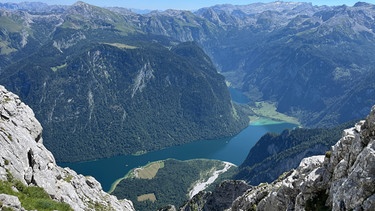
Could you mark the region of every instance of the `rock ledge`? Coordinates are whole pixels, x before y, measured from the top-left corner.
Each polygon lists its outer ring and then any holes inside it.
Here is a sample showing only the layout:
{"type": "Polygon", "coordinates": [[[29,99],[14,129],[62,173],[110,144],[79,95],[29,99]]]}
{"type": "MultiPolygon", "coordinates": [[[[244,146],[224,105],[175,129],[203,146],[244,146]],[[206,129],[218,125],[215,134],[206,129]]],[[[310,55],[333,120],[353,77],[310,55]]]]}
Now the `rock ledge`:
{"type": "MultiPolygon", "coordinates": [[[[114,196],[110,195],[102,190],[101,184],[92,177],[83,176],[68,168],[62,168],[57,165],[53,156],[43,145],[42,134],[42,127],[35,117],[33,112],[28,106],[21,102],[18,96],[8,91],[2,86],[0,86],[0,180],[7,180],[7,175],[9,171],[14,178],[29,186],[35,186],[42,187],[50,195],[52,199],[69,204],[75,210],[94,210],[93,205],[99,204],[109,210],[134,210],[132,202],[128,200],[119,200],[114,196]]],[[[17,197],[1,194],[0,197],[0,202],[5,205],[18,209],[22,209],[17,197]]]]}
{"type": "Polygon", "coordinates": [[[337,210],[375,210],[375,105],[365,121],[360,121],[352,128],[344,130],[342,138],[337,142],[325,156],[317,156],[306,158],[301,162],[298,168],[287,173],[271,184],[264,184],[248,190],[245,194],[235,200],[229,210],[247,210],[251,209],[262,210],[304,210],[308,208],[316,208],[316,206],[322,206],[328,209],[337,210]]]}

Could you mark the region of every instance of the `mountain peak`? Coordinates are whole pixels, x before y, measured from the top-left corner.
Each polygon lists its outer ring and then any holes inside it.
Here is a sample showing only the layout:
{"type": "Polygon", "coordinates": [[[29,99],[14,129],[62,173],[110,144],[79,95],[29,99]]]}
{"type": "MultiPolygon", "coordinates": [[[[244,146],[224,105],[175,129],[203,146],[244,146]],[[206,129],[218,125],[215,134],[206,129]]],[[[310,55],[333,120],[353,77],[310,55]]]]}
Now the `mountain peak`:
{"type": "Polygon", "coordinates": [[[82,1],[78,1],[71,6],[73,8],[83,8],[87,10],[95,10],[93,9],[97,8],[99,9],[100,7],[95,6],[82,1]]]}
{"type": "Polygon", "coordinates": [[[83,6],[90,5],[82,1],[78,1],[71,6],[83,6]]]}
{"type": "Polygon", "coordinates": [[[95,11],[101,11],[105,9],[86,3],[82,1],[79,1],[75,3],[70,7],[70,10],[73,10],[83,15],[87,14],[92,13],[95,11]]]}
{"type": "Polygon", "coordinates": [[[371,7],[374,5],[364,2],[359,2],[355,3],[353,7],[371,7]]]}

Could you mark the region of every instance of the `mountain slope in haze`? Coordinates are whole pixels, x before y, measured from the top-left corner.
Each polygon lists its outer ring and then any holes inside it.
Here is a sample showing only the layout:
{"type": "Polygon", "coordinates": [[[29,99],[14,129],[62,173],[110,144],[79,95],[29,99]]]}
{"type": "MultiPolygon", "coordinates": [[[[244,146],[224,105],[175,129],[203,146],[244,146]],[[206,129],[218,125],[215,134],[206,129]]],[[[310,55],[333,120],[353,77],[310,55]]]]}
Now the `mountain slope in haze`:
{"type": "MultiPolygon", "coordinates": [[[[57,161],[73,161],[93,159],[131,153],[140,153],[201,139],[213,139],[233,135],[246,126],[247,120],[240,117],[231,102],[230,96],[224,81],[224,77],[218,74],[209,57],[194,42],[182,43],[159,35],[146,35],[134,26],[130,20],[135,14],[124,16],[106,9],[89,5],[82,2],[78,2],[60,13],[46,14],[42,13],[30,14],[26,12],[10,11],[7,17],[24,20],[29,18],[29,25],[13,33],[20,34],[24,30],[29,32],[25,46],[14,46],[14,53],[3,55],[11,61],[2,68],[0,82],[16,93],[34,109],[44,128],[45,145],[55,154],[57,161]],[[28,49],[40,29],[46,30],[43,41],[32,46],[33,50],[28,49]]],[[[20,26],[15,21],[9,25],[13,27],[20,26]]],[[[12,43],[6,45],[12,47],[12,43]]]]}
{"type": "Polygon", "coordinates": [[[81,52],[71,56],[68,61],[57,63],[53,58],[41,55],[58,54],[58,49],[51,48],[50,52],[42,50],[38,53],[8,69],[9,77],[4,77],[1,82],[19,93],[20,97],[33,106],[45,129],[46,146],[54,152],[58,160],[69,161],[104,157],[147,150],[153,150],[172,145],[186,143],[193,140],[224,137],[236,133],[246,124],[246,120],[241,123],[231,102],[223,77],[217,74],[208,57],[196,46],[192,43],[184,43],[168,49],[159,45],[133,47],[117,44],[97,44],[87,46],[81,52]]]}
{"type": "Polygon", "coordinates": [[[232,5],[219,5],[201,9],[193,13],[185,11],[170,10],[143,15],[131,15],[131,19],[139,24],[140,30],[149,33],[166,36],[182,41],[193,40],[199,43],[231,85],[241,90],[253,101],[268,101],[276,103],[278,111],[297,117],[305,126],[331,126],[362,117],[375,101],[374,94],[374,63],[372,59],[375,48],[374,23],[375,10],[372,4],[358,3],[354,7],[342,6],[314,6],[308,3],[274,2],[236,6],[232,5]]]}
{"type": "Polygon", "coordinates": [[[219,44],[207,46],[203,45],[207,52],[212,52],[213,61],[219,66],[222,74],[235,86],[243,91],[254,101],[269,101],[276,102],[278,111],[298,117],[304,125],[311,126],[333,125],[362,117],[375,101],[374,94],[374,63],[372,56],[375,52],[374,18],[375,10],[373,4],[359,3],[352,7],[345,6],[331,7],[315,7],[309,4],[274,2],[276,3],[241,6],[220,6],[202,9],[197,14],[223,26],[232,26],[233,28],[217,38],[219,44]]]}
{"type": "MultiPolygon", "coordinates": [[[[78,35],[76,31],[85,32],[88,40],[99,40],[106,36],[116,40],[153,40],[154,38],[172,41],[195,41],[204,49],[219,70],[233,86],[239,89],[253,101],[269,101],[275,103],[278,111],[298,118],[304,126],[331,126],[362,117],[374,102],[374,72],[372,56],[375,52],[374,23],[375,10],[372,4],[360,2],[351,7],[347,6],[314,6],[308,3],[285,2],[261,3],[237,6],[231,5],[219,5],[201,9],[195,12],[171,10],[140,15],[121,8],[113,8],[105,9],[88,5],[81,1],[69,7],[61,8],[62,11],[48,14],[48,22],[41,12],[31,15],[24,11],[18,13],[18,17],[10,21],[17,26],[12,34],[7,33],[4,35],[2,60],[0,68],[8,65],[12,61],[28,54],[29,50],[42,45],[49,39],[46,35],[53,34],[55,30],[68,29],[71,37],[62,37],[69,46],[78,35]],[[21,40],[27,40],[29,45],[24,46],[25,50],[16,51],[21,40]]],[[[5,26],[10,26],[7,18],[5,26]]],[[[54,11],[52,5],[49,11],[54,11]]]]}
{"type": "MultiPolygon", "coordinates": [[[[221,5],[202,9],[195,12],[170,10],[142,15],[121,9],[106,9],[89,5],[82,2],[78,2],[72,6],[60,8],[57,12],[35,11],[1,10],[1,36],[0,73],[7,87],[21,96],[36,110],[37,116],[44,111],[40,102],[44,85],[41,81],[36,81],[37,87],[32,85],[25,67],[36,69],[40,67],[45,72],[68,68],[75,62],[77,68],[84,63],[91,68],[85,53],[95,56],[94,46],[107,46],[106,49],[121,48],[125,51],[139,52],[144,47],[157,56],[157,51],[164,52],[183,41],[195,41],[210,57],[214,64],[232,85],[239,89],[253,101],[267,101],[275,104],[278,111],[298,118],[304,126],[323,126],[334,125],[363,117],[374,102],[374,63],[372,58],[375,52],[374,25],[375,10],[372,4],[358,3],[354,7],[343,6],[331,7],[323,6],[319,7],[306,3],[293,3],[277,2],[265,4],[253,4],[241,6],[221,5]],[[36,93],[29,96],[29,90],[38,90],[39,97],[36,93]],[[79,57],[83,58],[81,63],[77,62],[79,57]]],[[[190,129],[199,128],[196,123],[189,129],[183,128],[188,137],[203,138],[214,138],[216,131],[226,131],[226,135],[231,135],[246,124],[239,123],[228,113],[236,114],[224,96],[225,106],[217,105],[226,109],[224,116],[226,122],[220,128],[231,127],[231,129],[211,131],[210,136],[191,135],[190,129]]],[[[186,54],[185,60],[193,59],[192,68],[198,68],[197,63],[207,64],[186,54]]],[[[134,71],[140,71],[144,65],[148,65],[147,60],[134,66],[134,71]]],[[[77,92],[88,100],[89,89],[85,88],[77,92]]],[[[46,144],[49,145],[49,126],[46,124],[46,144]]],[[[39,117],[44,125],[49,120],[45,113],[43,117],[39,117]]],[[[174,60],[185,54],[176,50],[174,60]]],[[[149,130],[151,134],[138,136],[149,136],[147,140],[153,139],[153,129],[149,130]]],[[[228,95],[214,89],[212,93],[219,95],[228,95]]],[[[187,100],[199,104],[202,98],[187,100]]],[[[64,103],[56,104],[69,107],[68,97],[64,103]]],[[[74,126],[69,126],[72,130],[62,130],[63,135],[67,135],[66,131],[74,131],[74,126]]],[[[137,150],[144,144],[133,142],[137,150]]],[[[195,121],[202,122],[198,117],[188,116],[195,121]]],[[[90,110],[89,104],[85,103],[85,110],[90,110]]],[[[195,111],[189,110],[190,114],[196,115],[195,111]]],[[[171,141],[175,143],[184,143],[184,141],[171,141]]],[[[133,124],[132,128],[142,128],[133,124]]],[[[54,128],[64,128],[55,124],[54,128]]],[[[58,96],[47,95],[52,99],[58,96]]],[[[112,118],[104,117],[105,122],[112,118]]],[[[122,136],[115,132],[114,137],[122,136]]],[[[164,135],[169,137],[168,133],[160,132],[164,135]]],[[[146,134],[147,128],[140,134],[146,134]]],[[[212,94],[210,100],[216,98],[212,94]]],[[[61,155],[55,154],[59,160],[61,155]]],[[[167,61],[177,64],[177,61],[167,61]]],[[[155,80],[149,74],[151,81],[155,80]]],[[[74,78],[75,84],[79,78],[74,78]]],[[[111,139],[108,134],[105,139],[111,139]]],[[[153,122],[159,124],[161,120],[153,122]]],[[[131,135],[137,139],[138,135],[131,135]]],[[[172,133],[181,133],[176,130],[172,133]]],[[[205,87],[206,91],[211,88],[205,87]]]]}

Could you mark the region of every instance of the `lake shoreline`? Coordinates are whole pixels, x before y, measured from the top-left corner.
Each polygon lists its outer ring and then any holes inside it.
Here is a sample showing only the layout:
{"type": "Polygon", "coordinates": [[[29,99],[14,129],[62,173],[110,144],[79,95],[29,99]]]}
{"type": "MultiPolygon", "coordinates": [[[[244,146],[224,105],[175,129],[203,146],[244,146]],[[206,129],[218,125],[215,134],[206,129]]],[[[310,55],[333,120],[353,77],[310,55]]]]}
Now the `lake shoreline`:
{"type": "Polygon", "coordinates": [[[148,163],[144,166],[137,167],[130,170],[125,174],[126,175],[116,180],[112,183],[109,191],[107,192],[110,194],[115,190],[117,186],[121,181],[130,177],[131,177],[132,174],[138,169],[145,169],[150,166],[157,163],[161,163],[165,161],[166,160],[159,160],[155,161],[148,163]]]}
{"type": "Polygon", "coordinates": [[[148,152],[145,154],[135,156],[133,155],[123,155],[86,162],[68,163],[64,163],[63,167],[68,167],[80,174],[93,176],[100,182],[104,191],[108,192],[112,192],[117,184],[120,183],[123,178],[127,176],[132,169],[147,165],[155,161],[170,159],[174,159],[182,161],[196,159],[205,159],[218,160],[232,163],[238,166],[243,162],[251,148],[262,136],[268,132],[280,133],[287,128],[291,129],[299,125],[284,122],[266,121],[254,121],[247,127],[238,134],[228,139],[206,140],[196,141],[178,146],[171,147],[161,150],[148,152]]]}
{"type": "Polygon", "coordinates": [[[255,118],[255,120],[251,120],[249,124],[250,125],[256,126],[271,125],[287,123],[290,123],[298,125],[294,122],[286,122],[281,120],[268,118],[266,117],[257,117],[259,118],[255,118]]]}

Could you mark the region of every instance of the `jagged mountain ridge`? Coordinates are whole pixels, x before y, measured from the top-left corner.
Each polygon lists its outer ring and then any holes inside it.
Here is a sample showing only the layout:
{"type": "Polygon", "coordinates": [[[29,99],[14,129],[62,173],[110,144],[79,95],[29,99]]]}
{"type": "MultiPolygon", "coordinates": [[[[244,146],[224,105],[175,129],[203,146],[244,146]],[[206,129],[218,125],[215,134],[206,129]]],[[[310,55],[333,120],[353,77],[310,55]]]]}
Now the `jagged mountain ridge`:
{"type": "MultiPolygon", "coordinates": [[[[338,73],[344,74],[342,75],[338,74],[337,76],[339,76],[337,79],[343,80],[342,79],[341,77],[344,76],[344,80],[347,76],[348,77],[356,74],[356,72],[350,72],[357,69],[354,68],[352,69],[346,70],[346,68],[343,72],[339,71],[338,73]]],[[[371,101],[372,93],[371,89],[370,89],[365,92],[369,97],[366,99],[369,99],[365,102],[368,103],[368,101],[371,101]]],[[[371,77],[373,76],[370,71],[368,78],[369,78],[367,82],[363,84],[360,84],[364,86],[368,84],[365,84],[369,81],[370,85],[371,83],[371,77]]],[[[360,96],[352,102],[359,102],[367,98],[363,98],[360,96]]],[[[354,93],[348,93],[353,95],[352,96],[356,98],[357,97],[357,93],[353,92],[354,93]]],[[[360,106],[361,110],[361,114],[363,112],[362,109],[363,109],[367,106],[360,106]]],[[[360,81],[360,78],[363,78],[359,76],[358,81],[360,81]]],[[[351,113],[355,113],[357,112],[349,111],[351,113]]],[[[363,94],[362,92],[358,92],[359,94],[363,94]]],[[[362,5],[358,5],[356,6],[360,6],[362,5]]],[[[330,17],[329,15],[328,17],[330,17]]],[[[328,54],[327,56],[329,56],[328,54]]],[[[340,70],[339,68],[338,70],[340,70]]],[[[371,39],[371,36],[370,37],[371,39]]]]}
{"type": "Polygon", "coordinates": [[[65,11],[68,6],[64,5],[50,5],[45,3],[37,2],[22,2],[18,3],[0,3],[0,8],[6,9],[9,10],[20,10],[27,11],[35,13],[54,13],[58,12],[63,13],[61,12],[65,11]]]}
{"type": "Polygon", "coordinates": [[[270,101],[276,103],[278,111],[295,116],[306,126],[326,126],[333,125],[362,117],[374,102],[374,77],[372,56],[375,52],[373,26],[374,8],[372,4],[358,3],[354,7],[342,6],[331,7],[325,6],[317,7],[307,3],[293,3],[277,2],[265,4],[254,4],[242,6],[222,5],[202,9],[196,12],[170,10],[142,15],[119,9],[104,9],[79,2],[67,8],[62,13],[50,14],[36,13],[30,14],[26,11],[6,11],[4,16],[11,20],[10,26],[18,25],[22,23],[22,27],[8,27],[4,34],[5,40],[3,49],[0,73],[14,61],[18,60],[41,46],[50,46],[52,41],[59,50],[75,54],[74,47],[83,48],[83,43],[92,41],[102,42],[105,36],[112,41],[131,45],[140,40],[148,42],[153,40],[167,46],[180,41],[196,41],[212,59],[221,72],[232,85],[240,89],[249,96],[252,101],[270,101]],[[354,107],[361,109],[353,113],[354,107]],[[42,27],[43,34],[38,27],[42,27]],[[19,37],[15,40],[9,38],[19,37]]]}
{"type": "MultiPolygon", "coordinates": [[[[14,46],[14,53],[2,55],[15,61],[2,70],[2,78],[0,82],[16,93],[26,102],[32,106],[45,129],[44,135],[46,145],[54,154],[58,161],[76,161],[149,151],[200,139],[213,139],[233,135],[246,126],[247,120],[241,117],[230,100],[230,96],[222,76],[217,73],[209,57],[193,42],[181,43],[167,37],[143,34],[129,23],[127,17],[105,9],[78,2],[53,19],[44,41],[39,43],[40,47],[35,47],[31,55],[21,58],[22,51],[30,52],[26,46],[14,46]]],[[[48,21],[49,14],[30,15],[30,24],[26,30],[37,31],[36,24],[48,27],[37,21],[48,21]]],[[[18,15],[28,17],[25,11],[16,14],[10,13],[9,17],[17,20],[18,15]]],[[[31,42],[34,38],[35,32],[26,37],[31,42]]]]}
{"type": "MultiPolygon", "coordinates": [[[[94,210],[97,208],[108,210],[134,210],[132,203],[126,199],[122,200],[117,200],[117,198],[106,193],[102,189],[100,183],[92,177],[80,175],[68,168],[62,168],[57,165],[53,156],[43,145],[42,128],[31,109],[20,100],[18,96],[8,91],[2,86],[0,86],[0,152],[1,156],[0,163],[0,180],[4,181],[8,181],[12,178],[20,182],[27,187],[41,187],[47,192],[51,199],[69,204],[72,209],[77,210],[94,210]]],[[[11,207],[17,210],[24,210],[22,206],[26,206],[17,197],[5,194],[0,194],[0,209],[11,207]]],[[[14,192],[21,192],[22,189],[16,190],[22,186],[16,185],[14,192]]]]}
{"type": "Polygon", "coordinates": [[[194,14],[198,16],[192,21],[192,13],[173,11],[167,11],[151,15],[158,24],[146,25],[152,33],[168,35],[176,39],[185,40],[187,36],[200,43],[232,85],[241,89],[254,101],[260,101],[264,100],[276,102],[279,111],[298,117],[304,125],[313,126],[331,126],[364,116],[375,100],[372,96],[374,90],[373,83],[374,77],[372,56],[374,51],[373,17],[375,13],[373,5],[364,3],[359,3],[352,7],[345,6],[329,7],[324,6],[318,7],[305,3],[292,3],[274,2],[276,3],[241,6],[225,5],[202,9],[194,14]],[[183,25],[176,30],[169,25],[177,25],[185,20],[189,19],[189,26],[183,25]],[[359,112],[351,112],[358,107],[362,107],[359,112]]]}
{"type": "Polygon", "coordinates": [[[213,21],[224,24],[234,22],[229,26],[241,25],[224,34],[218,45],[211,45],[205,48],[210,54],[228,80],[248,94],[253,101],[266,100],[277,102],[278,110],[298,117],[304,125],[317,126],[340,123],[366,115],[366,112],[374,102],[371,94],[374,90],[373,83],[373,61],[374,39],[373,26],[374,8],[372,4],[359,3],[352,7],[343,6],[335,7],[314,7],[308,4],[300,5],[295,4],[281,12],[272,9],[271,3],[270,10],[248,15],[243,11],[239,17],[238,12],[222,9],[213,10],[209,8],[200,12],[213,21]],[[352,113],[358,106],[362,106],[361,113],[352,113]],[[366,108],[363,107],[360,102],[366,102],[366,108]],[[245,21],[244,25],[240,22],[245,21]],[[366,85],[366,89],[362,82],[366,85]]]}
{"type": "Polygon", "coordinates": [[[232,192],[241,183],[230,181],[226,182],[218,187],[213,193],[202,193],[196,196],[183,206],[182,210],[205,210],[204,208],[208,206],[216,206],[218,210],[333,210],[375,210],[375,150],[374,146],[375,142],[375,106],[373,106],[370,113],[365,120],[358,122],[354,127],[344,130],[342,137],[325,155],[309,157],[302,160],[298,168],[285,173],[276,180],[270,184],[264,183],[255,187],[251,187],[241,196],[236,199],[231,203],[216,203],[223,201],[218,194],[223,193],[232,192]],[[213,202],[212,198],[213,194],[217,196],[213,202]]]}
{"type": "MultiPolygon", "coordinates": [[[[308,158],[302,161],[300,167],[279,178],[279,180],[269,185],[263,185],[250,189],[241,197],[236,199],[231,210],[259,208],[257,209],[283,209],[287,207],[304,208],[318,204],[322,206],[329,206],[335,210],[340,208],[372,210],[375,206],[374,193],[375,189],[374,184],[375,175],[373,170],[375,158],[373,146],[375,142],[375,105],[365,121],[358,122],[355,127],[345,130],[341,139],[333,146],[331,151],[324,156],[319,156],[308,158]],[[328,197],[328,203],[324,205],[326,198],[320,198],[319,194],[328,197]],[[346,191],[356,191],[351,194],[346,191]],[[272,193],[277,190],[277,194],[272,193]]],[[[95,198],[96,190],[101,190],[100,185],[91,178],[85,178],[68,169],[62,169],[56,166],[52,155],[42,146],[41,129],[40,125],[33,115],[31,109],[26,106],[13,94],[1,87],[1,121],[2,159],[0,165],[2,180],[6,180],[9,172],[16,178],[26,184],[40,185],[54,198],[64,197],[65,185],[74,184],[74,187],[82,187],[78,184],[85,184],[81,190],[85,192],[85,198],[90,192],[89,200],[95,198]],[[63,180],[70,175],[72,176],[71,181],[63,180]],[[51,177],[49,173],[61,176],[51,177]],[[53,184],[61,187],[55,189],[53,184]],[[87,185],[89,186],[89,190],[84,189],[87,185]]],[[[228,202],[220,201],[220,195],[243,189],[246,184],[228,182],[219,186],[216,194],[210,201],[210,206],[220,209],[222,205],[226,206],[228,202]]],[[[70,201],[66,198],[63,199],[77,210],[87,208],[88,204],[81,204],[79,189],[77,189],[78,198],[70,201]]],[[[189,206],[194,206],[197,200],[202,207],[206,203],[201,201],[202,194],[200,194],[190,202],[189,206]]],[[[109,202],[107,197],[105,204],[114,203],[110,205],[115,206],[117,200],[109,202]]],[[[5,200],[4,204],[16,207],[20,204],[10,204],[5,200]]],[[[131,204],[127,202],[121,206],[127,205],[126,209],[131,209],[131,204]]],[[[73,192],[69,189],[70,197],[73,192]]],[[[6,200],[11,198],[1,197],[6,200]]],[[[94,202],[101,199],[96,198],[94,202]]]]}
{"type": "MultiPolygon", "coordinates": [[[[314,6],[308,3],[275,2],[264,4],[260,3],[240,6],[220,5],[201,9],[196,12],[169,10],[141,15],[116,8],[103,9],[79,2],[65,9],[63,13],[58,15],[61,20],[49,29],[54,30],[60,27],[88,31],[92,29],[114,30],[118,34],[126,35],[128,39],[136,39],[140,36],[163,36],[176,41],[197,41],[226,78],[234,86],[240,89],[254,101],[271,101],[276,103],[278,111],[298,117],[303,124],[309,126],[329,126],[355,119],[361,118],[375,101],[372,95],[375,89],[370,82],[374,79],[372,55],[375,51],[373,26],[375,10],[372,4],[358,2],[353,7],[345,6],[314,6]],[[343,116],[359,106],[361,110],[343,116]],[[291,82],[286,85],[284,81],[291,82]],[[358,83],[362,81],[369,83],[358,83]]],[[[105,36],[102,34],[97,34],[87,39],[105,36]]]]}

